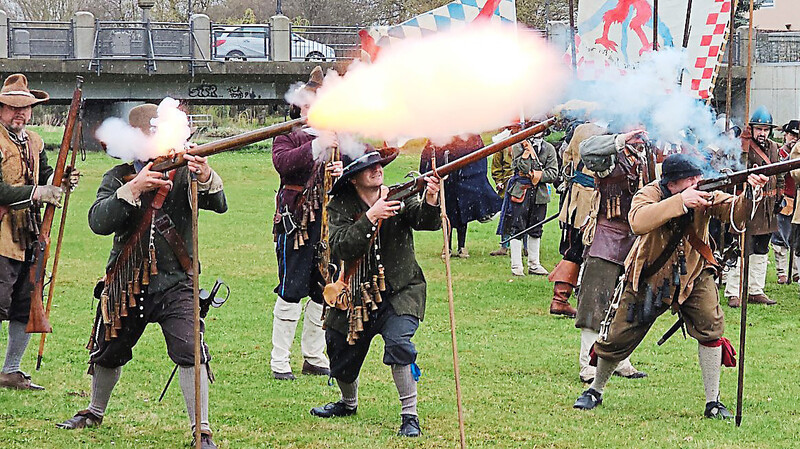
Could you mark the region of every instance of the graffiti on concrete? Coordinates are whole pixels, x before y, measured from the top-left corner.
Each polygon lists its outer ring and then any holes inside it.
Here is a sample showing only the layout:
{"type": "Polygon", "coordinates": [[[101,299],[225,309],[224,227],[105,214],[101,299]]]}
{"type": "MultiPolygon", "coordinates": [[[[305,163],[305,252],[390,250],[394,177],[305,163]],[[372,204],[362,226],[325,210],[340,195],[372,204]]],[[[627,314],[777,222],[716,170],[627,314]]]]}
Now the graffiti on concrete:
{"type": "Polygon", "coordinates": [[[201,84],[189,88],[188,94],[190,98],[218,98],[219,96],[217,92],[217,85],[213,84],[208,84],[202,81],[201,84]]]}
{"type": "Polygon", "coordinates": [[[262,96],[255,93],[252,88],[248,91],[246,91],[240,86],[232,86],[227,89],[232,99],[260,99],[262,96]]]}

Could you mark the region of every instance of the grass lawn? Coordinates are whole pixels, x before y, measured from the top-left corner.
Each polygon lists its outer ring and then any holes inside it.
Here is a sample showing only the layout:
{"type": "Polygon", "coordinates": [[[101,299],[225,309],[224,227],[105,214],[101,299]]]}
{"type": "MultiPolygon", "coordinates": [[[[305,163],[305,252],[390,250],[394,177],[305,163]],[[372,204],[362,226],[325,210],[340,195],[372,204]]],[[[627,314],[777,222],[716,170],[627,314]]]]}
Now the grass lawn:
{"type": "MultiPolygon", "coordinates": [[[[467,244],[472,258],[453,261],[466,430],[469,447],[533,448],[792,448],[800,442],[800,389],[792,370],[797,367],[796,342],[800,320],[797,286],[778,286],[771,266],[766,292],[780,302],[775,307],[751,306],[749,312],[744,425],[702,419],[704,398],[695,343],[676,336],[661,348],[654,343],[674,321],[663,316],[632,358],[636,366],[650,375],[643,380],[612,379],[605,393],[605,404],[592,412],[573,411],[572,404],[584,387],[578,379],[577,358],[580,337],[571,320],[548,315],[552,286],[544,277],[510,278],[509,259],[487,256],[497,245],[496,222],[470,225],[467,244]]],[[[212,310],[207,328],[217,382],[211,387],[211,418],[217,444],[223,448],[453,448],[459,445],[444,273],[441,257],[442,232],[417,233],[417,256],[429,281],[427,317],[415,338],[423,373],[419,386],[419,407],[424,437],[412,440],[394,436],[399,424],[399,405],[389,369],[381,363],[382,345],[378,338],[362,372],[359,413],[352,418],[323,420],[310,416],[309,408],[336,399],[338,390],[319,377],[299,376],[296,382],[281,382],[271,379],[269,356],[276,267],[270,225],[278,179],[267,153],[249,152],[214,155],[212,164],[224,179],[230,208],[227,214],[201,213],[201,254],[205,286],[220,276],[231,286],[232,296],[224,308],[212,310]]],[[[102,154],[91,154],[79,167],[85,175],[71,202],[52,319],[55,332],[49,336],[42,370],[33,379],[47,388],[43,393],[0,390],[0,440],[4,448],[187,448],[190,438],[183,400],[176,380],[162,403],[156,400],[172,368],[158,325],[150,326],[134,351],[134,359],[124,369],[101,428],[69,432],[56,429],[54,425],[86,407],[90,388],[85,347],[94,315],[92,287],[102,273],[112,240],[92,234],[85,219],[101,175],[116,162],[102,154]]],[[[558,260],[559,228],[552,222],[546,226],[542,262],[551,269],[558,260]]],[[[417,155],[404,154],[386,170],[388,183],[399,182],[405,173],[417,167],[417,155]]],[[[736,370],[723,369],[722,401],[735,409],[736,370]]],[[[726,336],[738,343],[738,311],[724,307],[728,320],[726,336]]],[[[25,355],[23,370],[34,371],[38,334],[25,355]]],[[[298,331],[292,364],[297,374],[301,366],[298,331]]],[[[6,332],[1,332],[0,348],[6,347],[6,332]]]]}

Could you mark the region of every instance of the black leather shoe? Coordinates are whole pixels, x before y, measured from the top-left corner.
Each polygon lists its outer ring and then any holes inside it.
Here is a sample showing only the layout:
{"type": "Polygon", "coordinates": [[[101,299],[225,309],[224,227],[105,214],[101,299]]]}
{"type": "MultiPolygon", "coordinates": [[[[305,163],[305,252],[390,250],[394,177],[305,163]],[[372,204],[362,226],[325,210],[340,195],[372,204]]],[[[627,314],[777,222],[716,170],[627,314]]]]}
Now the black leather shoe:
{"type": "Polygon", "coordinates": [[[312,364],[307,361],[304,361],[302,369],[302,374],[307,375],[330,376],[330,370],[324,367],[318,366],[312,364]]]}
{"type": "Polygon", "coordinates": [[[418,437],[422,435],[418,417],[419,416],[407,414],[402,414],[402,423],[400,428],[398,432],[398,436],[411,437],[418,437]]]}
{"type": "Polygon", "coordinates": [[[70,430],[94,427],[100,426],[102,422],[103,418],[98,416],[87,410],[83,410],[76,413],[76,415],[69,419],[61,423],[57,424],[57,428],[70,430]]]}
{"type": "Polygon", "coordinates": [[[730,419],[734,417],[732,413],[721,402],[715,401],[711,401],[706,404],[704,415],[706,418],[717,419],[730,419]]]}
{"type": "Polygon", "coordinates": [[[357,407],[349,407],[341,400],[339,401],[329,403],[323,406],[312,408],[309,412],[315,416],[324,418],[349,416],[355,414],[357,410],[357,407]]]}
{"type": "Polygon", "coordinates": [[[590,410],[602,404],[602,394],[591,388],[587,389],[589,390],[584,391],[581,395],[576,401],[572,408],[575,408],[585,410],[590,410]]]}
{"type": "Polygon", "coordinates": [[[293,374],[292,372],[284,373],[273,372],[273,377],[277,380],[296,380],[296,378],[293,374]]]}

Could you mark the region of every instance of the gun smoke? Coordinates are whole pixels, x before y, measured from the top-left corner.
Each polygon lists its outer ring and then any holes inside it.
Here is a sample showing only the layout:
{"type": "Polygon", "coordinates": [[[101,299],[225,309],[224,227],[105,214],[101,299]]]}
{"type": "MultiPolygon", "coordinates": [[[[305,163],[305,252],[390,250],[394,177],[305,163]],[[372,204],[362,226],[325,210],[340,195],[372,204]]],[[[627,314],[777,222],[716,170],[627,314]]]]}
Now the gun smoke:
{"type": "MultiPolygon", "coordinates": [[[[715,124],[717,118],[713,110],[705,103],[690,96],[679,84],[679,76],[686,63],[685,52],[677,49],[665,49],[651,54],[651,58],[640,63],[632,69],[622,71],[614,67],[609,67],[593,80],[575,80],[566,92],[565,99],[576,99],[594,103],[594,109],[590,111],[573,111],[566,114],[579,118],[586,112],[593,120],[610,123],[612,132],[619,132],[642,124],[646,128],[650,139],[661,148],[670,147],[685,153],[698,152],[708,161],[716,166],[721,161],[731,169],[740,169],[738,161],[742,146],[739,140],[726,134],[715,124]]],[[[709,175],[713,171],[709,165],[709,175]]]]}
{"type": "Polygon", "coordinates": [[[527,32],[517,32],[515,28],[494,24],[471,25],[467,27],[434,34],[424,38],[403,40],[383,49],[374,64],[354,63],[342,77],[330,72],[310,108],[308,116],[309,124],[316,128],[353,133],[364,137],[391,140],[398,138],[426,137],[440,141],[458,135],[488,131],[507,125],[523,113],[528,117],[541,114],[549,109],[557,98],[568,72],[557,55],[544,41],[527,32]]]}
{"type": "Polygon", "coordinates": [[[126,120],[114,117],[105,120],[97,130],[95,135],[98,140],[105,145],[107,153],[111,156],[126,161],[145,161],[168,154],[173,151],[181,151],[191,135],[187,114],[179,109],[180,104],[177,100],[167,97],[159,105],[157,111],[157,117],[151,120],[150,134],[146,135],[141,129],[131,126],[126,120]]]}

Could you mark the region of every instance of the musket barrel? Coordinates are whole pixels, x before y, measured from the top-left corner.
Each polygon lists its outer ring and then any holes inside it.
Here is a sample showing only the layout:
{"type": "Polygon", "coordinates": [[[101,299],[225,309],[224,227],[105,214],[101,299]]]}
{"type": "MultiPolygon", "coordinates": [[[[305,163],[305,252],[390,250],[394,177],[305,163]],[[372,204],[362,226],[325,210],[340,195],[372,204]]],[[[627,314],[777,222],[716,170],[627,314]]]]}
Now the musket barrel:
{"type": "Polygon", "coordinates": [[[292,120],[276,124],[244,133],[199,145],[184,152],[180,152],[170,156],[163,156],[156,159],[151,170],[156,171],[168,171],[179,167],[187,163],[182,154],[188,154],[205,157],[219,153],[238,149],[251,144],[291,132],[296,127],[304,125],[306,121],[305,117],[292,120]]]}
{"type": "Polygon", "coordinates": [[[718,190],[728,186],[741,184],[747,181],[748,176],[752,174],[760,174],[766,176],[773,176],[792,171],[800,168],[800,158],[797,158],[776,163],[759,166],[735,172],[718,177],[701,180],[697,186],[697,190],[704,191],[718,190]]]}
{"type": "Polygon", "coordinates": [[[402,184],[390,187],[388,198],[392,200],[403,200],[416,193],[420,192],[424,187],[424,177],[437,176],[443,177],[470,164],[483,159],[506,148],[523,141],[533,136],[542,132],[551,126],[556,123],[556,117],[552,117],[537,124],[522,130],[500,141],[493,143],[465,156],[459,158],[421,175],[412,180],[402,184]]]}

